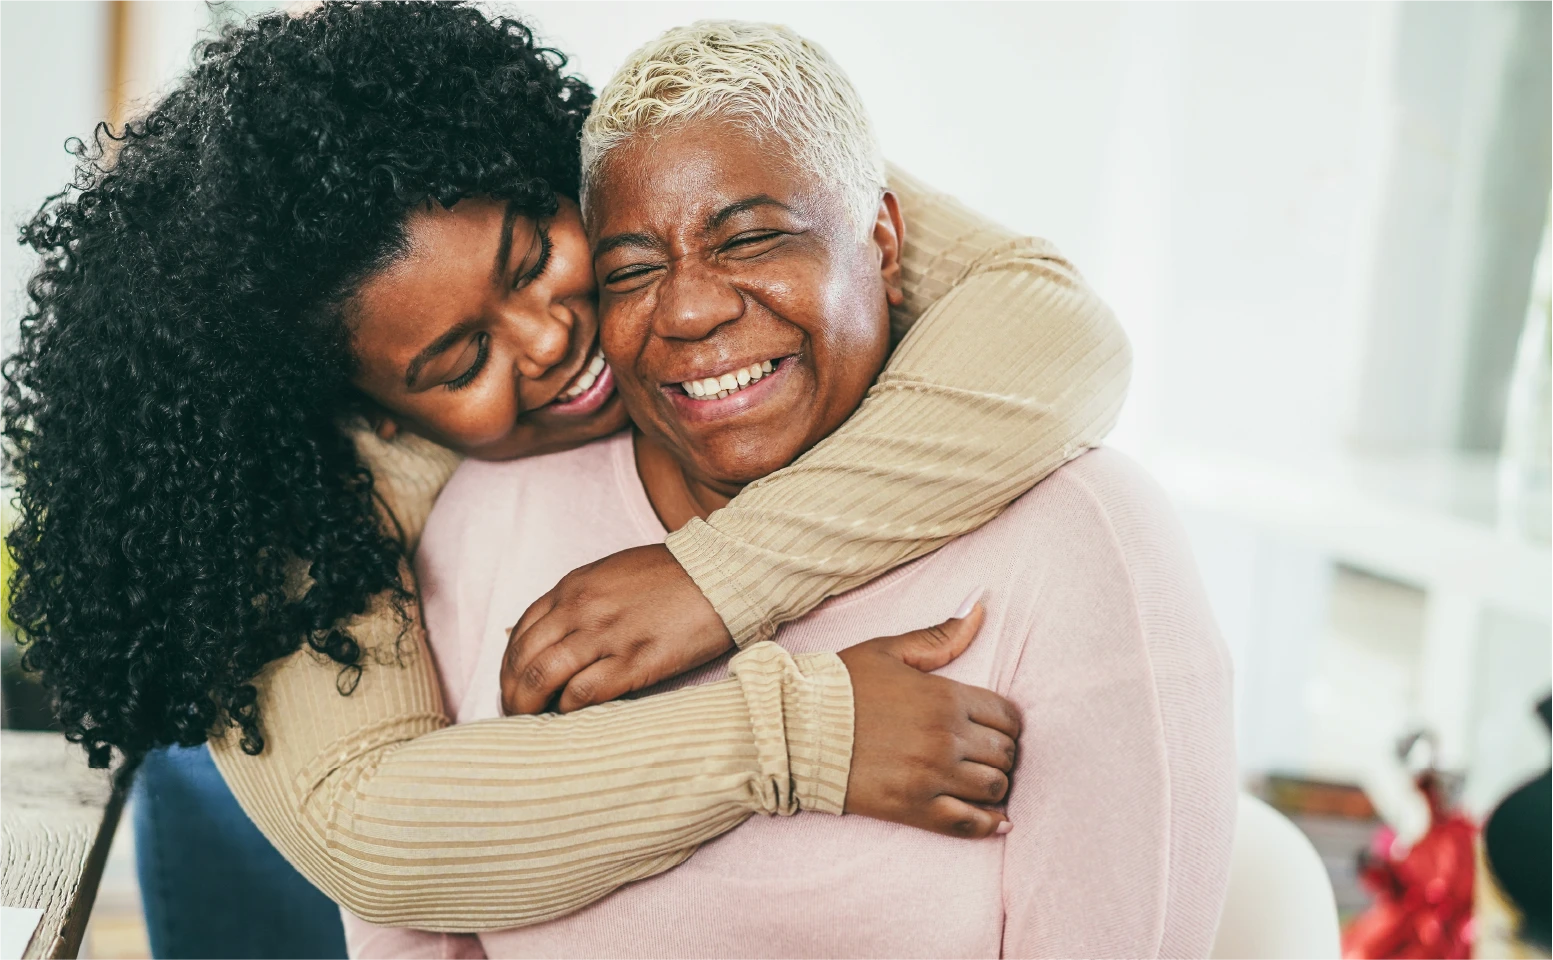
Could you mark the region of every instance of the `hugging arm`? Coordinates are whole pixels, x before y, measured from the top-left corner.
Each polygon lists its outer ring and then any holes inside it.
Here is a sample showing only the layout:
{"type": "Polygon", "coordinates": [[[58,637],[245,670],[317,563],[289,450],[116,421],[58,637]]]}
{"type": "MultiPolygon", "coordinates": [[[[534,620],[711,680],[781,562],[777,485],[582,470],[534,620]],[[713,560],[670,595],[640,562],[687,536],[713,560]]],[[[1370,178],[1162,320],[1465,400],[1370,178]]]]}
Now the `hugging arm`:
{"type": "Polygon", "coordinates": [[[338,664],[316,662],[305,649],[271,665],[256,682],[269,750],[255,757],[242,753],[235,735],[211,741],[214,760],[251,818],[294,866],[344,908],[369,921],[437,931],[491,930],[529,924],[569,913],[624,884],[675,866],[706,841],[756,813],[789,814],[801,808],[839,813],[846,793],[852,738],[852,694],[847,670],[834,655],[792,658],[769,643],[744,652],[731,666],[732,679],[637,701],[621,702],[566,716],[510,718],[450,727],[424,638],[418,626],[401,637],[393,612],[381,607],[352,626],[358,641],[380,653],[397,648],[401,664],[367,663],[351,696],[337,692],[338,664]]]}

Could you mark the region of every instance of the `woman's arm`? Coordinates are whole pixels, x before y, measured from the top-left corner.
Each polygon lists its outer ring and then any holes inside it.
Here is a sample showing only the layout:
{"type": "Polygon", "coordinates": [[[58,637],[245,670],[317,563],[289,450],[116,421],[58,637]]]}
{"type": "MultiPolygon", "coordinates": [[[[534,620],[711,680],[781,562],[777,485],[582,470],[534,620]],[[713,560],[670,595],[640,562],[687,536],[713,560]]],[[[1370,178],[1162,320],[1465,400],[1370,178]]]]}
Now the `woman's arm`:
{"type": "Polygon", "coordinates": [[[1099,443],[1114,423],[1126,394],[1131,362],[1130,344],[1112,313],[1048,242],[1011,234],[893,167],[889,179],[904,211],[906,305],[891,318],[900,344],[856,415],[794,464],[748,487],[725,508],[670,535],[667,545],[740,645],[771,637],[777,625],[808,612],[825,598],[857,586],[984,524],[1060,465],[1099,443]]]}
{"type": "Polygon", "coordinates": [[[235,732],[211,742],[212,753],[229,786],[255,823],[301,872],[346,909],[372,922],[440,931],[491,930],[532,923],[569,913],[625,883],[666,870],[754,813],[789,814],[801,808],[840,813],[846,793],[852,738],[852,694],[846,669],[835,656],[793,658],[770,644],[747,650],[734,661],[728,681],[563,716],[509,718],[450,727],[421,630],[398,637],[399,621],[385,606],[353,625],[353,635],[385,660],[397,644],[401,663],[368,663],[348,697],[338,692],[339,666],[301,651],[271,665],[256,681],[268,748],[256,757],[242,752],[235,732]]]}
{"type": "Polygon", "coordinates": [[[1228,880],[1236,805],[1231,667],[1184,534],[1164,493],[1135,465],[1111,451],[1100,451],[1067,467],[1034,494],[1041,525],[1025,531],[1047,560],[1002,590],[1020,604],[1006,622],[1024,622],[1029,633],[1005,680],[1031,734],[1021,739],[1007,809],[1013,829],[1003,840],[1004,957],[1203,957],[1211,948],[1228,880]]]}
{"type": "MultiPolygon", "coordinates": [[[[452,931],[500,929],[564,915],[632,880],[666,870],[754,813],[791,813],[800,808],[840,813],[847,791],[853,733],[851,680],[839,658],[791,658],[770,646],[741,655],[729,681],[563,717],[523,717],[452,727],[418,616],[407,627],[384,601],[349,627],[369,655],[353,690],[342,696],[340,666],[303,650],[272,664],[256,680],[267,748],[256,757],[243,753],[236,729],[211,741],[212,754],[230,788],[256,825],[306,877],[349,911],[376,923],[452,931]]],[[[371,466],[386,518],[413,551],[434,500],[459,461],[451,452],[410,434],[386,443],[364,428],[353,431],[362,458],[371,466]]]]}

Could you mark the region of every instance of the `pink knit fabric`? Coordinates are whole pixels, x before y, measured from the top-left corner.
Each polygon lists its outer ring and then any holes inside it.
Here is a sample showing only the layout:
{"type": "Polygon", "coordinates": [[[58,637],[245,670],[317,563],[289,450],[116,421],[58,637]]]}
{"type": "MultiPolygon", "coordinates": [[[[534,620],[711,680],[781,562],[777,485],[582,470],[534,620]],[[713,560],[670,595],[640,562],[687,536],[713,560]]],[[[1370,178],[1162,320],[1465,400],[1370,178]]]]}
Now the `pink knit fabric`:
{"type": "MultiPolygon", "coordinates": [[[[1229,665],[1182,533],[1164,497],[1136,466],[1117,453],[1099,449],[1063,467],[983,529],[824,605],[782,629],[776,640],[791,652],[834,651],[872,637],[899,633],[944,619],[975,587],[985,587],[986,624],[970,650],[941,674],[997,690],[1021,706],[1025,724],[1007,812],[1015,828],[1006,837],[966,842],[863,818],[811,814],[750,820],[667,873],[634,883],[573,915],[527,928],[459,936],[380,928],[346,917],[353,957],[372,957],[791,957],[1204,956],[1210,947],[1226,885],[1235,806],[1229,665]]],[[[508,630],[530,603],[572,568],[624,548],[664,539],[636,473],[628,433],[572,452],[508,463],[465,462],[448,485],[429,520],[417,559],[427,625],[451,709],[460,723],[498,715],[498,669],[508,630]]],[[[725,660],[674,681],[693,684],[724,676],[725,660]]]]}

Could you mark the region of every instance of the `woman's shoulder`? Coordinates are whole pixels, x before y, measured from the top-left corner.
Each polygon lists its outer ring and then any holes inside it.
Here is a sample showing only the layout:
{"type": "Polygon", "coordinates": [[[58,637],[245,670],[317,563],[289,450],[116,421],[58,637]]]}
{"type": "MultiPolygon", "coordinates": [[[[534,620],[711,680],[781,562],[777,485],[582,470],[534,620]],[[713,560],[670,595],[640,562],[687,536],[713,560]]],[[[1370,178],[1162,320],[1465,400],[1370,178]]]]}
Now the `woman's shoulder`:
{"type": "Polygon", "coordinates": [[[983,529],[991,536],[985,547],[1001,558],[1014,580],[1048,587],[1025,591],[1034,618],[1052,604],[1080,610],[1095,603],[1111,610],[1125,610],[1149,656],[1176,656],[1191,647],[1191,659],[1216,670],[1227,667],[1227,657],[1201,582],[1187,533],[1169,497],[1138,463],[1116,450],[1100,446],[1064,464],[983,529]]]}
{"type": "Polygon", "coordinates": [[[617,460],[630,453],[630,433],[624,432],[569,450],[531,457],[500,461],[465,460],[458,465],[437,500],[426,523],[427,540],[451,535],[462,537],[475,528],[489,532],[505,523],[518,523],[523,515],[586,510],[616,493],[617,460]]]}
{"type": "Polygon", "coordinates": [[[363,463],[373,475],[375,493],[385,513],[384,522],[399,534],[408,551],[414,552],[434,504],[462,460],[457,453],[430,440],[404,432],[389,441],[378,436],[364,420],[358,418],[346,425],[346,431],[352,440],[363,463]]]}

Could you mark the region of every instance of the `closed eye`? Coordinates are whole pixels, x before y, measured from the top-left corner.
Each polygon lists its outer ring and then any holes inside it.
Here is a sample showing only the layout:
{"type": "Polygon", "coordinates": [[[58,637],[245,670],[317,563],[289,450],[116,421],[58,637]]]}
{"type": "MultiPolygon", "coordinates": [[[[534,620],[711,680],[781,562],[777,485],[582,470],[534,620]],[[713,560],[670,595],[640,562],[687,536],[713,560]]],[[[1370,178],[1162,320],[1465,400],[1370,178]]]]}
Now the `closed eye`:
{"type": "MultiPolygon", "coordinates": [[[[456,391],[465,388],[475,380],[486,365],[489,355],[489,334],[481,331],[470,344],[475,350],[475,355],[464,372],[443,385],[450,391],[456,391]]],[[[464,352],[468,354],[468,347],[464,352]]]]}
{"type": "Polygon", "coordinates": [[[782,231],[754,231],[738,235],[732,238],[723,245],[723,250],[729,252],[735,252],[746,255],[769,249],[771,243],[786,235],[782,231]]]}
{"type": "Polygon", "coordinates": [[[550,234],[548,229],[544,227],[538,227],[536,233],[539,243],[538,254],[532,266],[520,272],[514,279],[512,289],[517,290],[536,280],[543,274],[551,259],[552,245],[550,234]]]}
{"type": "Polygon", "coordinates": [[[644,286],[649,277],[659,269],[655,264],[637,264],[620,268],[610,272],[605,278],[605,284],[611,293],[622,293],[631,292],[644,286]]]}

